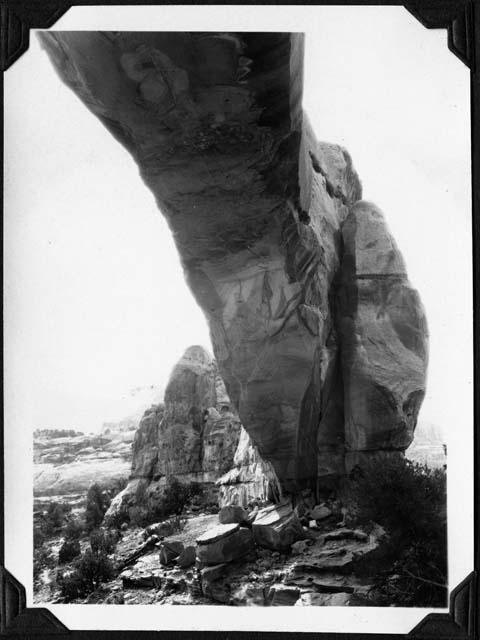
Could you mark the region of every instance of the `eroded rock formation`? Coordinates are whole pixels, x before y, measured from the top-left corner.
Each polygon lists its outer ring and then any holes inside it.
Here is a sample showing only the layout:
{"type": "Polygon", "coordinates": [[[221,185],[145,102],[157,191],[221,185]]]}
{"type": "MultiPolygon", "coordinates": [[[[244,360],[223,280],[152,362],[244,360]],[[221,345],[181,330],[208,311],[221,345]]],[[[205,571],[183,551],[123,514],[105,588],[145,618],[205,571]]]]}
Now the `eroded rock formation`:
{"type": "MultiPolygon", "coordinates": [[[[301,109],[303,38],[299,33],[187,33],[61,32],[43,33],[42,40],[61,78],[131,153],[172,230],[189,286],[207,318],[218,368],[243,424],[260,456],[270,465],[286,491],[294,491],[324,476],[341,473],[363,452],[403,451],[410,443],[425,387],[426,355],[426,327],[418,296],[407,282],[403,263],[377,210],[361,202],[361,185],[348,153],[339,146],[317,142],[301,109]]],[[[193,423],[188,437],[192,443],[197,436],[193,423]]],[[[200,453],[192,446],[190,466],[200,453]]]]}
{"type": "Polygon", "coordinates": [[[221,476],[216,482],[219,489],[219,506],[232,505],[237,505],[245,507],[256,500],[264,501],[268,500],[276,502],[281,496],[281,489],[272,465],[262,459],[244,428],[241,426],[238,444],[231,467],[228,472],[221,476]]]}
{"type": "Polygon", "coordinates": [[[241,426],[237,413],[231,409],[231,404],[213,358],[201,346],[192,346],[187,349],[172,371],[165,393],[164,403],[152,406],[145,413],[138,427],[133,444],[131,473],[128,485],[112,502],[107,517],[134,505],[142,505],[150,498],[160,497],[168,479],[174,477],[185,484],[193,482],[212,484],[231,467],[238,442],[241,426]]]}

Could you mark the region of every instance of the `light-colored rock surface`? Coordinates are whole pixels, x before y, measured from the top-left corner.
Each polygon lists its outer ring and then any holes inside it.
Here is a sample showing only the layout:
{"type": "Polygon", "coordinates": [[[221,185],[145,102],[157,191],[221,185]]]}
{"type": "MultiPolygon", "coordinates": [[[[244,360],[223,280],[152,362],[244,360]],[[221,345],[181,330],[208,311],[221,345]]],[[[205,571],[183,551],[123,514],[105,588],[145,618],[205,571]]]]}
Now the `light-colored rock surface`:
{"type": "MultiPolygon", "coordinates": [[[[345,449],[348,467],[372,452],[401,452],[410,444],[425,387],[426,329],[417,294],[407,282],[403,262],[375,209],[366,204],[354,205],[361,197],[361,186],[348,153],[339,146],[317,142],[302,111],[303,35],[286,33],[229,33],[43,32],[42,40],[60,76],[133,156],[172,231],[189,286],[208,320],[216,360],[230,397],[258,453],[273,470],[284,491],[297,492],[306,485],[314,488],[316,479],[345,472],[345,449]],[[337,317],[338,280],[342,283],[337,317]]],[[[181,417],[178,437],[188,443],[185,473],[199,460],[197,415],[187,429],[181,417]]],[[[159,474],[168,473],[176,443],[166,436],[159,474]]],[[[240,505],[247,489],[237,492],[240,505]]]]}
{"type": "Polygon", "coordinates": [[[134,430],[123,433],[115,433],[100,435],[87,434],[53,438],[40,433],[34,437],[34,496],[38,497],[50,495],[58,497],[87,492],[88,488],[95,482],[103,486],[109,486],[117,480],[126,479],[129,475],[131,456],[131,445],[134,435],[134,430]]]}
{"type": "Polygon", "coordinates": [[[219,506],[232,505],[238,505],[244,507],[257,500],[264,501],[268,500],[275,501],[281,497],[281,488],[272,465],[262,459],[257,449],[253,444],[246,430],[241,427],[238,445],[234,456],[232,468],[218,479],[216,483],[219,488],[219,506]]]}
{"type": "Polygon", "coordinates": [[[316,505],[309,513],[309,517],[315,520],[322,520],[332,515],[332,510],[325,505],[316,505]]]}
{"type": "Polygon", "coordinates": [[[289,503],[283,505],[275,505],[262,509],[256,517],[252,525],[252,529],[255,541],[258,546],[274,550],[285,550],[290,548],[293,543],[306,537],[302,527],[295,512],[289,503]]]}

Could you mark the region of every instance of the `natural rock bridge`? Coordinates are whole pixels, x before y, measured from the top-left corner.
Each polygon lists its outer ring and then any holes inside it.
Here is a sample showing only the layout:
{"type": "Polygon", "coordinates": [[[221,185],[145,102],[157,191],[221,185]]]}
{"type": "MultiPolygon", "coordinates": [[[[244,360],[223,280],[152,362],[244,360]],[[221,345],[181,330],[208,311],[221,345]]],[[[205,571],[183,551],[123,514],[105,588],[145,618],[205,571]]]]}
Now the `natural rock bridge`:
{"type": "Polygon", "coordinates": [[[411,442],[424,393],[427,362],[427,327],[419,296],[408,282],[404,262],[377,207],[361,200],[361,185],[347,152],[339,146],[317,142],[302,110],[303,35],[284,33],[216,33],[62,32],[41,33],[42,42],[61,78],[133,156],[172,231],[191,290],[208,319],[215,356],[229,394],[250,437],[263,458],[272,465],[285,491],[294,491],[340,473],[365,458],[403,452],[411,442]]]}

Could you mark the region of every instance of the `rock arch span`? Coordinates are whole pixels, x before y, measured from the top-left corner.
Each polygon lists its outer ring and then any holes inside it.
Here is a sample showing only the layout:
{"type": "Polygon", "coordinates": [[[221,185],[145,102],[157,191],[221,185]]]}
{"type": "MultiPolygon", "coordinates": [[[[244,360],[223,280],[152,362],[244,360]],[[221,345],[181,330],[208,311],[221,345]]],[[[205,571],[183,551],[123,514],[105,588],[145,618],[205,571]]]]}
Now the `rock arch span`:
{"type": "Polygon", "coordinates": [[[42,32],[41,40],[59,76],[135,158],[145,184],[150,188],[173,233],[188,284],[208,319],[214,353],[230,396],[251,439],[262,457],[272,465],[285,491],[294,491],[340,473],[365,458],[400,454],[411,443],[425,389],[427,361],[427,326],[419,295],[409,284],[403,259],[386,226],[382,213],[373,205],[362,201],[361,184],[347,151],[338,145],[317,142],[302,108],[303,35],[286,33],[60,32],[42,32]]]}

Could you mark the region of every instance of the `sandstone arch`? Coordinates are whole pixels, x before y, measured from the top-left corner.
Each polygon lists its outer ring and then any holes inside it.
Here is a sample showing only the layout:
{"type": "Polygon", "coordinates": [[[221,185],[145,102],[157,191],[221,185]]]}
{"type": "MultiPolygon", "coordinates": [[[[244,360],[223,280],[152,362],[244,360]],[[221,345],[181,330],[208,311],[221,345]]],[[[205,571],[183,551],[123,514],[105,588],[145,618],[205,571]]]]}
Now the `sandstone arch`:
{"type": "Polygon", "coordinates": [[[408,282],[402,258],[377,207],[361,201],[361,185],[348,153],[339,146],[317,142],[302,110],[303,37],[299,34],[242,33],[57,32],[41,33],[41,40],[61,78],[134,157],[144,182],[152,191],[172,230],[189,286],[208,319],[215,356],[229,394],[248,433],[263,458],[272,465],[284,489],[292,491],[343,470],[366,456],[404,451],[411,442],[424,393],[427,362],[427,329],[421,301],[408,282]]]}

